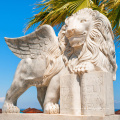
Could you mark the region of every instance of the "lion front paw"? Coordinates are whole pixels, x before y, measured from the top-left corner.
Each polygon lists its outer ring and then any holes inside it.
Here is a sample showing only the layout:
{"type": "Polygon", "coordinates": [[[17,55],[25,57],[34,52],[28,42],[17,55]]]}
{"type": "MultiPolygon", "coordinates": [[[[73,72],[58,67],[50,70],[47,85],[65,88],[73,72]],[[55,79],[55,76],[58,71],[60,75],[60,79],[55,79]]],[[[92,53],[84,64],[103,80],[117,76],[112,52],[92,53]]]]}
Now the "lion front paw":
{"type": "Polygon", "coordinates": [[[86,72],[89,72],[94,70],[95,69],[93,64],[89,62],[85,62],[81,63],[81,64],[76,66],[74,70],[76,72],[74,73],[82,74],[86,72]]]}
{"type": "Polygon", "coordinates": [[[47,103],[44,108],[44,113],[49,114],[59,114],[59,105],[58,104],[48,103],[47,103]]]}
{"type": "Polygon", "coordinates": [[[2,113],[20,113],[20,109],[16,106],[12,105],[14,104],[8,103],[4,103],[3,107],[2,108],[2,113]]]}

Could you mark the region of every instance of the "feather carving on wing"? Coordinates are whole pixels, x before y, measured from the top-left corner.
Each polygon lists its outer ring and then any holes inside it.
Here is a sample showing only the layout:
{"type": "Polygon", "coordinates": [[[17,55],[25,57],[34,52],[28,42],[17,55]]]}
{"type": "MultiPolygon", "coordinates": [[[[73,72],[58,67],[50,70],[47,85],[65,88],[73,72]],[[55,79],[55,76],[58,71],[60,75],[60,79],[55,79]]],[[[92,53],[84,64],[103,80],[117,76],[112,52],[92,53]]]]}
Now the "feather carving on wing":
{"type": "Polygon", "coordinates": [[[18,57],[22,59],[29,58],[35,58],[40,55],[45,55],[49,53],[51,48],[54,47],[56,47],[58,51],[56,52],[60,52],[58,44],[58,38],[57,38],[53,29],[50,25],[44,25],[42,26],[37,30],[32,33],[22,37],[16,38],[5,38],[5,40],[8,46],[13,53],[18,57]]]}
{"type": "Polygon", "coordinates": [[[43,83],[41,84],[48,85],[51,78],[59,72],[63,67],[63,62],[61,52],[59,48],[58,38],[57,38],[53,29],[50,25],[43,25],[37,30],[32,33],[22,37],[16,38],[5,38],[5,40],[8,46],[13,53],[18,57],[22,59],[30,58],[33,59],[37,59],[37,57],[39,57],[44,56],[47,62],[46,65],[46,69],[43,76],[43,83]]]}

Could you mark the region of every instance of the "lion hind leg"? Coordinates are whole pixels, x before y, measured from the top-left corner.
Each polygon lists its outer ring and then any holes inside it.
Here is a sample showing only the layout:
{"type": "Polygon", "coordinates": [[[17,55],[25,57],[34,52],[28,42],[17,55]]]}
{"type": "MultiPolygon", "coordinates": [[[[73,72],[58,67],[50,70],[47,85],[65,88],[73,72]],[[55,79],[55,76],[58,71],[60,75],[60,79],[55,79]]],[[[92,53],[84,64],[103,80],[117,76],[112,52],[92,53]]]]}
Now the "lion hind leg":
{"type": "Polygon", "coordinates": [[[60,85],[59,76],[57,75],[55,76],[51,79],[51,80],[46,92],[46,94],[44,102],[44,113],[49,114],[58,114],[59,112],[59,107],[58,103],[60,96],[60,85]]]}
{"type": "Polygon", "coordinates": [[[37,87],[37,98],[43,110],[43,105],[46,93],[47,87],[37,87]]]}
{"type": "Polygon", "coordinates": [[[20,111],[20,109],[16,106],[17,104],[17,99],[30,87],[28,86],[23,82],[19,81],[13,81],[12,85],[11,86],[6,95],[5,101],[3,107],[2,108],[2,112],[5,113],[19,113],[20,111]]]}

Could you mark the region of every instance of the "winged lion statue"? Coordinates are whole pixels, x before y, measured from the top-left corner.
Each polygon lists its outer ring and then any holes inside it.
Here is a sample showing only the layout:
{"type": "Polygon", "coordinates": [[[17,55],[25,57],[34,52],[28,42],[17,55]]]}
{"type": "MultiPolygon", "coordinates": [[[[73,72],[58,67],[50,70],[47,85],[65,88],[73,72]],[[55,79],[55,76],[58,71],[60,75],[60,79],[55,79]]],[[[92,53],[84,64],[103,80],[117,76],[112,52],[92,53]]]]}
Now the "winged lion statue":
{"type": "Polygon", "coordinates": [[[116,78],[116,72],[117,68],[114,43],[113,41],[114,37],[110,23],[108,19],[103,15],[97,11],[89,8],[86,8],[81,10],[69,17],[65,21],[65,25],[61,29],[59,33],[57,38],[52,27],[49,25],[44,25],[34,32],[28,35],[22,37],[16,38],[4,38],[11,51],[18,57],[22,59],[17,68],[13,82],[11,86],[6,95],[5,101],[2,110],[5,113],[15,113],[20,111],[17,105],[17,100],[21,94],[25,92],[30,86],[37,86],[37,96],[40,103],[45,113],[51,114],[52,113],[59,113],[59,107],[58,103],[60,95],[60,76],[67,74],[77,74],[81,77],[84,72],[99,71],[108,72],[112,73],[113,77],[112,79],[115,80],[116,78]]]}
{"type": "Polygon", "coordinates": [[[6,98],[2,109],[3,113],[16,113],[20,112],[19,108],[15,105],[17,105],[17,100],[21,94],[25,92],[28,88],[32,86],[36,86],[38,95],[37,97],[43,109],[43,107],[43,103],[47,106],[45,107],[47,110],[44,109],[44,113],[46,111],[46,113],[51,106],[57,110],[54,112],[58,113],[59,112],[59,108],[57,104],[53,104],[53,103],[57,103],[60,97],[53,99],[55,97],[53,93],[52,95],[53,86],[57,86],[57,80],[59,75],[58,74],[64,66],[60,49],[59,50],[58,38],[57,38],[53,29],[50,25],[43,25],[42,27],[30,34],[22,37],[16,38],[5,38],[5,40],[8,46],[13,53],[18,57],[22,59],[17,68],[12,85],[11,86],[6,95],[6,98]],[[50,101],[48,101],[52,99],[52,105],[46,105],[46,104],[51,102],[50,101]],[[52,87],[48,88],[48,86],[50,82],[50,80],[52,81],[50,86],[52,87]],[[46,99],[46,102],[43,101],[46,99]],[[45,97],[46,94],[46,98],[45,97]]]}

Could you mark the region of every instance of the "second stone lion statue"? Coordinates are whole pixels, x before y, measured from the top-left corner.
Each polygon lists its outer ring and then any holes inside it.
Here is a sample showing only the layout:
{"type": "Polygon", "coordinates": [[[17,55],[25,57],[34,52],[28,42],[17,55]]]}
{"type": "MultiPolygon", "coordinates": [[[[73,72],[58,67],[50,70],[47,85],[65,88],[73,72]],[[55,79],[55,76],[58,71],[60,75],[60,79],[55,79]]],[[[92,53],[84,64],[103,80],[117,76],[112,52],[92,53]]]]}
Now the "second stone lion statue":
{"type": "Polygon", "coordinates": [[[89,8],[86,8],[81,10],[69,17],[65,20],[65,24],[62,28],[57,38],[54,32],[53,28],[48,25],[44,25],[34,32],[26,36],[18,38],[5,38],[6,42],[13,53],[20,58],[23,58],[19,64],[11,87],[7,93],[5,101],[2,109],[4,113],[14,113],[20,111],[17,106],[17,100],[21,94],[25,91],[31,86],[36,86],[38,93],[38,99],[45,113],[59,113],[59,108],[58,104],[60,88],[60,76],[64,74],[77,74],[80,76],[86,72],[96,71],[100,71],[109,72],[113,73],[113,80],[115,80],[117,65],[116,66],[115,49],[113,40],[114,38],[110,23],[108,19],[103,15],[97,11],[93,10],[89,8]]]}

